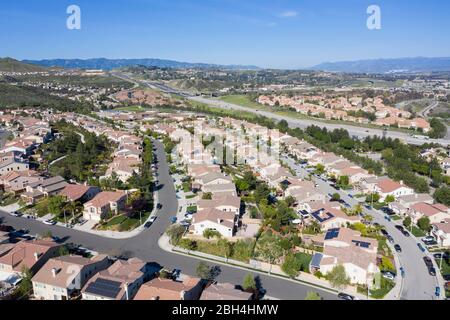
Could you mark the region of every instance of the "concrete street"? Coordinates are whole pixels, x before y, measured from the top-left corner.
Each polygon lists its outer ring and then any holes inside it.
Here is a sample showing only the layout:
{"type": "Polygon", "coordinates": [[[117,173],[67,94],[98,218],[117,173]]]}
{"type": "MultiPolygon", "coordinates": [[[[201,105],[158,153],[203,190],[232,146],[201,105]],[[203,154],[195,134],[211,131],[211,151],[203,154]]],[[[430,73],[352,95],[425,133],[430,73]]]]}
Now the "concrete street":
{"type": "MultiPolygon", "coordinates": [[[[158,177],[160,184],[158,190],[158,197],[162,207],[157,213],[158,218],[152,226],[135,237],[127,239],[110,239],[93,234],[57,226],[48,226],[39,221],[13,217],[6,212],[0,210],[0,218],[3,224],[10,225],[17,229],[27,229],[32,234],[43,234],[50,230],[53,235],[62,238],[69,243],[75,243],[92,250],[112,255],[124,255],[128,257],[137,257],[149,262],[156,262],[167,268],[179,268],[185,274],[195,275],[197,266],[200,260],[196,258],[172,254],[162,250],[158,245],[158,240],[170,224],[169,217],[177,215],[178,205],[172,178],[170,174],[163,146],[160,142],[156,141],[158,165],[158,177]]],[[[337,299],[336,294],[285,279],[275,278],[262,273],[253,272],[260,277],[261,283],[268,296],[285,300],[303,300],[309,291],[318,292],[325,300],[337,299]]],[[[241,284],[244,277],[249,271],[216,263],[209,263],[219,265],[222,272],[217,281],[241,284]]]]}

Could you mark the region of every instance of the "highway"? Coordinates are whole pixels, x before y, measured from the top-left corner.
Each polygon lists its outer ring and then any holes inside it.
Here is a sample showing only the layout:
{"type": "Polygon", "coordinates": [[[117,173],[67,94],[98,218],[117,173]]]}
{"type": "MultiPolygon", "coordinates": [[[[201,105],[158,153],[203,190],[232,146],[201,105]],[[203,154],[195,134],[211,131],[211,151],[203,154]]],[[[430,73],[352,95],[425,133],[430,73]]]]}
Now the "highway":
{"type": "MultiPolygon", "coordinates": [[[[145,82],[147,86],[158,89],[166,93],[175,94],[179,95],[189,100],[206,104],[212,107],[220,108],[229,110],[249,112],[272,119],[276,121],[286,120],[291,128],[298,128],[305,129],[309,126],[314,125],[321,127],[325,127],[330,130],[337,129],[345,129],[349,132],[350,136],[355,136],[361,139],[363,139],[369,136],[381,136],[385,135],[394,139],[399,139],[409,144],[420,145],[427,143],[438,143],[444,146],[450,146],[450,140],[448,136],[444,139],[430,139],[426,140],[422,138],[415,137],[403,132],[391,130],[384,131],[383,129],[367,128],[343,124],[337,124],[325,123],[317,120],[303,119],[295,119],[266,111],[249,108],[215,99],[205,98],[200,96],[196,96],[167,86],[161,83],[145,82]]],[[[132,79],[128,78],[130,81],[134,81],[132,79]]]]}
{"type": "MultiPolygon", "coordinates": [[[[153,225],[135,237],[121,240],[106,238],[89,233],[57,226],[48,226],[39,221],[13,217],[6,212],[0,211],[1,223],[12,226],[17,229],[28,229],[32,235],[38,235],[51,230],[53,236],[61,237],[66,243],[75,243],[92,250],[99,252],[117,256],[136,257],[149,262],[155,262],[166,268],[177,268],[190,275],[196,275],[196,269],[200,260],[192,257],[169,253],[161,249],[158,245],[158,241],[170,224],[169,217],[176,215],[178,208],[178,203],[172,177],[170,176],[163,145],[159,141],[155,141],[156,153],[158,161],[158,177],[160,185],[157,191],[159,202],[163,206],[157,213],[157,218],[153,225]]],[[[303,300],[309,291],[318,292],[325,300],[337,300],[337,295],[328,291],[314,288],[307,285],[281,278],[270,277],[263,273],[252,272],[260,278],[261,286],[266,290],[266,295],[275,298],[285,300],[303,300]]],[[[251,271],[211,262],[210,265],[220,265],[221,273],[217,280],[221,282],[228,282],[234,284],[241,284],[244,276],[251,271]]]]}

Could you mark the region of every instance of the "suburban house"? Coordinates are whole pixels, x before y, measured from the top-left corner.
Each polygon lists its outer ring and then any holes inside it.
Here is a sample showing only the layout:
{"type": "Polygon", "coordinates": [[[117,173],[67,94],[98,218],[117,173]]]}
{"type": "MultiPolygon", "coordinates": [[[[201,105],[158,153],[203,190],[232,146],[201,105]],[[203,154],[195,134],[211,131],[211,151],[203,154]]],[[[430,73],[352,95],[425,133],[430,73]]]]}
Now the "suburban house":
{"type": "Polygon", "coordinates": [[[237,196],[237,192],[235,184],[230,182],[231,183],[221,184],[206,185],[202,187],[202,192],[205,193],[210,193],[214,195],[221,196],[229,195],[236,196],[237,196]]]}
{"type": "Polygon", "coordinates": [[[17,172],[28,171],[29,169],[29,165],[28,161],[21,159],[19,159],[14,156],[10,156],[6,157],[2,157],[2,159],[0,159],[0,175],[2,175],[6,173],[14,171],[17,172]]]}
{"type": "Polygon", "coordinates": [[[199,297],[202,291],[201,279],[197,278],[186,277],[181,281],[175,281],[171,279],[166,279],[156,278],[142,285],[135,296],[134,300],[174,300],[172,301],[181,300],[198,300],[199,297]]]}
{"type": "Polygon", "coordinates": [[[118,260],[107,269],[99,272],[92,277],[81,290],[83,300],[132,300],[142,284],[152,276],[146,263],[137,258],[133,258],[126,261],[124,260],[118,260]]]}
{"type": "Polygon", "coordinates": [[[238,289],[233,285],[229,283],[219,283],[215,284],[212,284],[204,290],[199,300],[252,300],[253,296],[253,293],[245,292],[238,289]]]}
{"type": "Polygon", "coordinates": [[[399,196],[395,202],[389,203],[388,207],[395,213],[401,215],[406,215],[412,206],[418,203],[424,203],[433,204],[434,200],[432,196],[428,194],[419,194],[415,193],[411,195],[399,196]]]}
{"type": "Polygon", "coordinates": [[[328,230],[328,229],[344,227],[348,224],[353,224],[361,221],[358,216],[348,216],[340,209],[333,207],[327,205],[323,206],[319,203],[315,204],[321,209],[317,209],[310,214],[312,218],[316,220],[321,226],[321,230],[328,230]]]}
{"type": "Polygon", "coordinates": [[[450,217],[449,219],[445,219],[444,221],[438,223],[434,223],[432,226],[432,231],[431,231],[435,238],[438,243],[439,246],[448,248],[449,246],[450,248],[450,217]]]}
{"type": "Polygon", "coordinates": [[[78,201],[82,203],[83,203],[90,200],[102,190],[100,188],[86,185],[70,184],[69,184],[65,186],[65,187],[59,194],[59,195],[63,196],[68,200],[72,202],[74,202],[78,201]]]}
{"type": "Polygon", "coordinates": [[[212,172],[200,176],[195,179],[192,185],[192,188],[200,190],[205,186],[217,185],[226,184],[232,183],[232,178],[221,173],[216,172],[212,172]]]}
{"type": "Polygon", "coordinates": [[[32,183],[26,186],[26,191],[21,196],[22,200],[29,205],[34,204],[38,199],[58,194],[62,190],[66,187],[67,183],[64,178],[60,176],[55,176],[57,177],[47,178],[43,180],[32,183]]]}
{"type": "Polygon", "coordinates": [[[387,177],[377,177],[375,178],[371,178],[363,180],[361,185],[365,193],[375,193],[380,195],[380,201],[383,202],[388,196],[392,196],[396,199],[401,196],[414,195],[414,190],[404,185],[403,182],[397,182],[387,177]]]}
{"type": "Polygon", "coordinates": [[[331,271],[336,265],[343,265],[348,276],[352,284],[359,284],[371,286],[374,275],[378,272],[377,261],[377,257],[378,241],[374,239],[362,237],[359,232],[345,228],[334,228],[328,230],[325,235],[323,240],[324,246],[323,253],[316,253],[311,261],[310,268],[312,272],[320,271],[324,276],[331,271]]]}
{"type": "Polygon", "coordinates": [[[40,177],[37,172],[33,171],[24,171],[22,172],[10,172],[5,174],[0,177],[0,183],[2,187],[5,192],[11,192],[15,194],[19,194],[25,191],[27,186],[32,183],[38,182],[44,179],[41,175],[40,177]]]}
{"type": "Polygon", "coordinates": [[[16,243],[12,249],[0,257],[0,278],[8,277],[14,274],[21,275],[24,269],[25,268],[29,269],[33,275],[36,272],[51,258],[58,256],[61,245],[49,240],[34,240],[30,241],[24,241],[16,243]]]}
{"type": "Polygon", "coordinates": [[[89,279],[98,272],[107,268],[110,264],[106,255],[98,255],[91,258],[86,258],[79,256],[63,256],[51,259],[33,276],[32,280],[34,295],[37,299],[50,300],[68,300],[76,296],[89,279]]]}
{"type": "Polygon", "coordinates": [[[450,209],[444,205],[440,204],[417,203],[411,206],[411,208],[407,213],[415,224],[418,220],[423,217],[428,217],[431,224],[438,223],[450,218],[450,209]]]}
{"type": "Polygon", "coordinates": [[[212,200],[204,200],[202,199],[197,201],[197,210],[200,211],[213,208],[221,211],[228,212],[232,212],[238,216],[240,212],[241,200],[239,197],[231,195],[222,195],[213,195],[212,200]]]}
{"type": "Polygon", "coordinates": [[[118,191],[114,192],[108,191],[98,193],[92,200],[91,200],[84,204],[84,209],[83,218],[87,220],[101,221],[110,212],[117,215],[119,211],[124,208],[125,204],[126,204],[127,194],[123,192],[118,191]]]}
{"type": "Polygon", "coordinates": [[[203,231],[210,229],[218,232],[224,237],[233,237],[235,229],[235,223],[236,217],[235,213],[231,212],[224,212],[220,210],[214,208],[210,208],[197,212],[194,216],[189,230],[193,235],[203,236],[203,231]]]}

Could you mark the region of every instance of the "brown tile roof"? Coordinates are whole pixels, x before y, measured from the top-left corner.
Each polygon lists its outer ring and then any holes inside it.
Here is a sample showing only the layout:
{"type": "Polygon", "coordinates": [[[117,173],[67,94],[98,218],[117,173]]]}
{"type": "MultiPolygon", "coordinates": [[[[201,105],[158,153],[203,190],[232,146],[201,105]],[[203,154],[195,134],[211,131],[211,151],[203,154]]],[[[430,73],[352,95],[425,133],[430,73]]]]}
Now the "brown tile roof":
{"type": "Polygon", "coordinates": [[[103,207],[110,204],[110,202],[115,202],[119,201],[122,197],[126,196],[126,193],[122,192],[115,192],[105,191],[98,194],[90,201],[85,204],[86,207],[92,206],[95,207],[100,208],[98,207],[103,207]]]}
{"type": "Polygon", "coordinates": [[[60,195],[67,197],[68,199],[72,201],[76,201],[83,197],[86,192],[88,192],[91,187],[89,186],[84,185],[80,185],[68,184],[60,193],[60,195]]]}
{"type": "Polygon", "coordinates": [[[33,267],[43,254],[45,254],[51,249],[60,246],[60,245],[52,241],[44,240],[34,240],[32,241],[23,241],[16,244],[13,249],[6,254],[0,258],[0,264],[8,265],[12,267],[14,271],[21,272],[24,266],[29,269],[33,267]]]}
{"type": "Polygon", "coordinates": [[[183,300],[183,293],[191,290],[199,284],[200,279],[196,278],[188,278],[181,282],[174,281],[170,279],[164,279],[156,278],[144,284],[143,284],[135,296],[134,300],[183,300]]]}
{"type": "Polygon", "coordinates": [[[240,290],[236,289],[234,285],[227,283],[222,283],[220,284],[214,284],[205,289],[202,294],[200,300],[250,300],[252,296],[252,293],[244,292],[240,290]]]}

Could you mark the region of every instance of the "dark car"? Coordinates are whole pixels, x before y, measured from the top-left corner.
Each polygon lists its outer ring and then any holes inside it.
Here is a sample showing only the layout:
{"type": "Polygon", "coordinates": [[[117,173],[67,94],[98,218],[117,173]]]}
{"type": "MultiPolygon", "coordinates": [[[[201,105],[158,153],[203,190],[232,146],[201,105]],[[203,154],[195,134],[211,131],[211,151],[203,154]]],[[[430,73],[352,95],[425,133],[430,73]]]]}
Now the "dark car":
{"type": "Polygon", "coordinates": [[[432,267],[428,267],[428,271],[431,276],[436,276],[436,272],[435,268],[431,266],[432,267]]]}
{"type": "Polygon", "coordinates": [[[157,204],[157,209],[162,209],[162,204],[160,203],[157,204]]]}
{"type": "Polygon", "coordinates": [[[400,225],[396,225],[395,228],[400,231],[403,232],[404,231],[404,227],[400,225]]]}
{"type": "Polygon", "coordinates": [[[398,251],[399,253],[402,252],[401,246],[397,244],[394,246],[394,247],[397,253],[398,251]]]}
{"type": "Polygon", "coordinates": [[[423,257],[423,260],[424,262],[428,267],[433,266],[432,260],[428,257],[423,257]]]}
{"type": "Polygon", "coordinates": [[[385,229],[381,229],[380,232],[385,236],[389,235],[389,234],[385,229]]]}
{"type": "Polygon", "coordinates": [[[443,274],[443,279],[446,281],[450,281],[450,274],[445,274],[444,276],[443,274]]]}
{"type": "Polygon", "coordinates": [[[420,251],[421,250],[423,252],[427,251],[426,250],[421,243],[418,243],[417,245],[420,251]]]}
{"type": "Polygon", "coordinates": [[[406,237],[410,237],[410,235],[408,231],[404,230],[403,229],[402,234],[406,237]]]}
{"type": "Polygon", "coordinates": [[[386,237],[390,243],[394,243],[394,240],[392,236],[389,235],[387,236],[386,237]]]}
{"type": "Polygon", "coordinates": [[[348,294],[343,293],[339,293],[338,296],[339,299],[342,300],[353,300],[356,299],[352,296],[348,294]]]}

